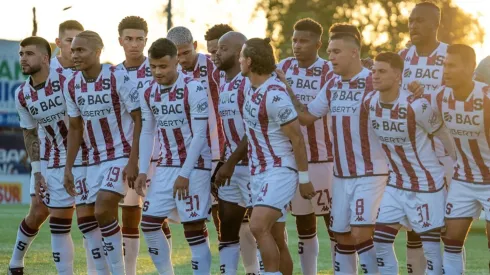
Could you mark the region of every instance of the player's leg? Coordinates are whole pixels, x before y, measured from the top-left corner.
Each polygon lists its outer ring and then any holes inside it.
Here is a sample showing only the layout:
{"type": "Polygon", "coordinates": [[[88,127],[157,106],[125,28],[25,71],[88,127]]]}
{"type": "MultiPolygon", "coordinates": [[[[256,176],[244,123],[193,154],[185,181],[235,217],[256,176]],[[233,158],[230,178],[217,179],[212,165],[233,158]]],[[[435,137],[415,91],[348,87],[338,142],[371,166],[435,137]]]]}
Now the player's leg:
{"type": "Polygon", "coordinates": [[[406,251],[406,261],[407,269],[411,274],[418,275],[424,275],[426,271],[427,263],[424,253],[422,245],[422,241],[420,238],[420,236],[411,230],[407,230],[406,235],[407,240],[406,251]]]}
{"type": "Polygon", "coordinates": [[[122,223],[123,249],[124,259],[126,270],[126,275],[136,275],[137,258],[139,254],[140,240],[139,235],[139,225],[141,221],[141,214],[140,201],[141,199],[139,195],[137,195],[134,189],[129,189],[128,193],[124,199],[126,204],[126,199],[132,197],[136,197],[136,199],[128,202],[128,203],[121,207],[122,213],[122,223]],[[130,205],[135,203],[137,205],[130,205]]]}
{"type": "MultiPolygon", "coordinates": [[[[216,231],[218,239],[218,241],[220,240],[220,236],[221,234],[220,230],[219,209],[219,205],[217,193],[217,190],[213,189],[210,193],[211,199],[211,213],[216,231]]],[[[217,172],[216,169],[219,162],[217,161],[213,161],[212,164],[212,169],[211,173],[212,175],[217,172]]]]}
{"type": "Polygon", "coordinates": [[[451,275],[460,274],[464,274],[464,263],[462,250],[468,232],[471,226],[472,218],[466,218],[461,219],[446,219],[446,230],[443,235],[442,240],[444,245],[443,260],[444,274],[451,275]]]}
{"type": "Polygon", "coordinates": [[[293,268],[293,263],[288,247],[286,237],[284,234],[285,230],[285,222],[276,222],[272,227],[271,231],[280,254],[280,268],[279,266],[280,271],[283,275],[288,274],[292,274],[293,268]]]}
{"type": "Polygon", "coordinates": [[[330,249],[332,265],[333,266],[335,262],[335,254],[337,242],[336,242],[334,234],[330,229],[331,221],[331,214],[329,213],[330,214],[326,215],[323,216],[324,222],[327,228],[330,241],[330,249]]]}
{"type": "Polygon", "coordinates": [[[257,255],[261,255],[258,251],[257,244],[255,239],[250,229],[250,222],[251,212],[252,208],[248,208],[242,221],[239,234],[240,238],[240,253],[245,271],[247,275],[259,274],[260,270],[260,265],[259,260],[257,255]]]}

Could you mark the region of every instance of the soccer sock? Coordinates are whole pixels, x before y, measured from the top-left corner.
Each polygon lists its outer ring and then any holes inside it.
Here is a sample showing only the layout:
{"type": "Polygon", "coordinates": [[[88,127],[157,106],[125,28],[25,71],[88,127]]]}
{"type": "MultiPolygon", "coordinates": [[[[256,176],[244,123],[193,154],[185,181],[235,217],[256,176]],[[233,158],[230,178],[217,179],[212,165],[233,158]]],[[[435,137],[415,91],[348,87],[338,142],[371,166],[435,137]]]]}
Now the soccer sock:
{"type": "Polygon", "coordinates": [[[263,272],[260,274],[267,275],[282,275],[282,273],[280,272],[263,272]]]}
{"type": "Polygon", "coordinates": [[[240,257],[240,249],[239,240],[235,241],[225,242],[220,241],[219,247],[220,267],[221,274],[231,275],[235,275],[237,273],[239,257],[240,257]]]}
{"type": "Polygon", "coordinates": [[[85,251],[86,257],[87,271],[87,275],[96,275],[97,273],[97,272],[93,258],[89,248],[87,240],[84,235],[83,238],[83,247],[85,251]]]}
{"type": "Polygon", "coordinates": [[[125,270],[123,253],[122,240],[122,236],[120,227],[117,220],[114,221],[106,225],[99,225],[102,233],[104,245],[107,252],[108,258],[111,264],[111,269],[113,274],[125,274],[125,270]]]}
{"type": "Polygon", "coordinates": [[[440,232],[431,232],[420,235],[423,245],[424,254],[427,260],[427,275],[438,274],[442,274],[442,259],[440,243],[440,232]]]}
{"type": "Polygon", "coordinates": [[[170,253],[171,255],[172,249],[172,238],[171,231],[168,225],[168,223],[164,223],[162,226],[163,233],[164,233],[169,245],[170,253]]]}
{"type": "Polygon", "coordinates": [[[378,268],[381,274],[398,274],[398,264],[396,256],[394,249],[394,243],[398,230],[384,225],[376,225],[374,236],[374,240],[377,260],[378,268]]]}
{"type": "Polygon", "coordinates": [[[139,228],[134,228],[122,227],[123,244],[124,260],[126,272],[126,275],[136,275],[137,258],[139,254],[140,243],[139,234],[139,228]]]}
{"type": "Polygon", "coordinates": [[[211,260],[211,254],[208,239],[208,232],[206,227],[204,225],[204,229],[193,231],[185,231],[184,234],[187,241],[190,247],[192,256],[191,262],[194,275],[199,275],[210,274],[211,260]]]}
{"type": "MultiPolygon", "coordinates": [[[[319,249],[319,245],[316,230],[313,232],[301,232],[304,233],[311,233],[309,234],[301,235],[300,236],[298,232],[298,250],[300,259],[302,274],[309,275],[317,275],[317,261],[319,249]]],[[[312,229],[308,231],[313,231],[312,229]]]]}
{"type": "Polygon", "coordinates": [[[406,256],[407,266],[407,270],[412,270],[412,274],[425,274],[426,270],[427,263],[422,246],[422,242],[419,236],[413,231],[407,231],[407,251],[406,256]]]}
{"type": "Polygon", "coordinates": [[[376,256],[376,251],[374,247],[374,243],[372,238],[360,244],[356,245],[356,249],[359,256],[359,261],[362,268],[364,274],[379,274],[379,271],[376,256]]]}
{"type": "Polygon", "coordinates": [[[87,217],[82,217],[77,219],[78,226],[80,230],[84,236],[84,245],[86,249],[87,253],[87,266],[91,261],[93,265],[97,275],[103,275],[110,274],[110,270],[105,257],[103,248],[102,243],[102,237],[100,229],[96,220],[94,216],[89,216],[87,217]]]}
{"type": "Polygon", "coordinates": [[[161,218],[142,216],[141,226],[145,240],[147,244],[149,253],[152,260],[160,275],[161,274],[173,274],[173,268],[171,260],[171,256],[169,244],[162,230],[162,224],[165,219],[161,218]]]}
{"type": "Polygon", "coordinates": [[[260,273],[259,271],[260,274],[264,274],[265,270],[265,266],[264,266],[262,258],[258,246],[257,247],[257,257],[259,265],[259,269],[260,273]]]}
{"type": "Polygon", "coordinates": [[[444,245],[443,263],[444,273],[442,274],[451,275],[459,275],[464,274],[463,254],[462,251],[464,243],[463,241],[453,240],[445,238],[442,238],[444,245]]]}
{"type": "Polygon", "coordinates": [[[257,257],[257,246],[256,241],[250,229],[248,222],[243,222],[241,225],[239,234],[240,238],[240,252],[242,259],[243,264],[246,274],[259,274],[259,263],[257,257]]]}
{"type": "Polygon", "coordinates": [[[330,240],[330,251],[331,253],[332,267],[335,262],[335,253],[336,249],[335,248],[337,243],[336,242],[334,235],[332,231],[328,230],[328,232],[330,240]]]}
{"type": "Polygon", "coordinates": [[[357,265],[356,249],[354,245],[344,245],[337,242],[336,248],[334,268],[337,270],[336,275],[345,275],[358,274],[357,265]]]}
{"type": "Polygon", "coordinates": [[[39,230],[29,228],[24,218],[21,223],[18,230],[15,245],[11,259],[9,265],[10,268],[24,267],[24,258],[32,242],[35,238],[39,230]]]}
{"type": "Polygon", "coordinates": [[[70,232],[71,228],[72,219],[66,219],[53,217],[51,216],[49,220],[51,232],[51,239],[52,251],[53,259],[55,263],[57,271],[59,275],[72,275],[73,273],[74,251],[74,247],[70,232]]]}

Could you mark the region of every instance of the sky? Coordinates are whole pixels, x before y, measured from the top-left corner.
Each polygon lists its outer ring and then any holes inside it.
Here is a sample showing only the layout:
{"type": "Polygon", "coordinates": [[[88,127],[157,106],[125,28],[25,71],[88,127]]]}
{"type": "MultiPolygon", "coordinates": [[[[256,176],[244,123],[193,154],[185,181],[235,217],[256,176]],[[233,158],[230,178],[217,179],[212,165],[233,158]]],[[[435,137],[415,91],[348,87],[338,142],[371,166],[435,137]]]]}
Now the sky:
{"type": "MultiPolygon", "coordinates": [[[[86,29],[98,32],[103,39],[105,46],[102,56],[102,61],[109,61],[113,63],[121,63],[124,58],[124,53],[118,42],[117,26],[121,19],[129,15],[136,15],[145,18],[149,26],[148,41],[147,48],[156,38],[164,37],[167,31],[166,26],[166,20],[162,15],[166,0],[86,0],[82,1],[66,0],[23,0],[9,2],[9,6],[3,5],[0,20],[0,26],[16,26],[11,28],[4,27],[0,28],[0,38],[12,40],[19,40],[31,35],[32,29],[32,7],[36,5],[38,25],[38,35],[43,37],[53,42],[57,36],[58,26],[60,22],[71,19],[77,20],[83,24],[86,29]],[[73,7],[65,11],[62,9],[71,5],[73,7]]],[[[205,51],[204,45],[204,34],[211,25],[227,22],[250,38],[264,36],[267,22],[264,13],[260,12],[253,16],[257,0],[181,0],[173,1],[174,19],[174,26],[183,25],[189,28],[193,33],[194,39],[200,43],[200,48],[205,51]]],[[[479,17],[482,26],[490,26],[490,10],[481,8],[490,0],[453,0],[463,9],[479,17]],[[479,14],[479,11],[486,11],[486,14],[479,14]]],[[[488,28],[483,45],[474,45],[479,60],[490,54],[490,28],[488,28]]]]}

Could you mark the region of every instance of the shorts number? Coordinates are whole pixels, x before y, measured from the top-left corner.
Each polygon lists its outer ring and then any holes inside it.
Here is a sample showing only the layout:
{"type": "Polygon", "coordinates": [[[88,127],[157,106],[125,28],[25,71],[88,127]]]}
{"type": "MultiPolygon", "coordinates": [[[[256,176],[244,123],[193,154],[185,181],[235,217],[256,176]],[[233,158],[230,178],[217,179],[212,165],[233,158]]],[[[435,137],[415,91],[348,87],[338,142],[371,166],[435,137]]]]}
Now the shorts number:
{"type": "Polygon", "coordinates": [[[364,213],[364,199],[357,199],[356,202],[356,215],[358,216],[362,216],[364,213]]]}
{"type": "Polygon", "coordinates": [[[100,249],[98,248],[94,248],[96,249],[92,249],[91,252],[93,259],[100,259],[101,257],[100,249]]]}
{"type": "Polygon", "coordinates": [[[56,263],[60,262],[61,258],[60,260],[60,253],[58,252],[54,252],[52,253],[54,262],[56,263]]]}
{"type": "Polygon", "coordinates": [[[106,179],[107,181],[116,182],[118,181],[120,173],[120,168],[118,167],[112,167],[109,169],[109,173],[106,179]]]}
{"type": "Polygon", "coordinates": [[[49,193],[45,193],[44,200],[45,204],[49,205],[50,203],[50,194],[49,193]]]}
{"type": "Polygon", "coordinates": [[[304,242],[298,242],[298,254],[301,254],[299,255],[303,254],[304,250],[303,245],[304,247],[304,242]]]}
{"type": "Polygon", "coordinates": [[[83,195],[88,194],[89,191],[88,190],[86,184],[86,180],[85,178],[81,180],[77,180],[75,186],[76,184],[76,191],[79,195],[83,195]]]}
{"type": "Polygon", "coordinates": [[[145,201],[143,205],[143,211],[146,212],[148,210],[150,203],[149,201],[145,201]]]}
{"type": "Polygon", "coordinates": [[[429,215],[428,204],[424,204],[422,205],[417,207],[417,209],[420,219],[418,222],[421,223],[430,219],[429,215]],[[424,211],[425,213],[425,218],[424,215],[424,211]],[[423,210],[425,207],[425,211],[423,210]]]}
{"type": "Polygon", "coordinates": [[[186,212],[189,212],[194,210],[194,205],[197,211],[198,210],[200,209],[199,196],[200,195],[196,195],[192,196],[188,196],[183,199],[188,200],[186,203],[186,205],[190,206],[186,209],[186,212]]]}
{"type": "Polygon", "coordinates": [[[24,251],[27,244],[27,243],[20,241],[19,241],[16,247],[17,247],[18,250],[23,251],[24,251]]]}
{"type": "Polygon", "coordinates": [[[324,192],[326,197],[327,203],[329,205],[333,204],[332,203],[332,198],[330,196],[328,188],[323,190],[317,190],[316,193],[318,194],[317,205],[322,206],[326,205],[324,204],[326,203],[321,201],[323,196],[322,196],[324,192]]]}
{"type": "Polygon", "coordinates": [[[450,215],[452,210],[453,206],[451,203],[447,203],[446,206],[446,215],[450,215]]]}
{"type": "Polygon", "coordinates": [[[265,184],[266,185],[262,187],[261,191],[264,197],[265,196],[266,196],[268,189],[268,184],[269,183],[265,184]]]}

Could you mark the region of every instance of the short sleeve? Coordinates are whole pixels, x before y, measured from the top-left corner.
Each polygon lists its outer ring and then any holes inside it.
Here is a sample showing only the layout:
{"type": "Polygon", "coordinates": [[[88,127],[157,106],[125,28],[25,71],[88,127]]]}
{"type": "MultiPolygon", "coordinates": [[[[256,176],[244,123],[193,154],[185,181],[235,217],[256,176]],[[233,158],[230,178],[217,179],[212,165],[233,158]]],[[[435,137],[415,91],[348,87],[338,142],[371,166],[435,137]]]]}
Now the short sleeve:
{"type": "Polygon", "coordinates": [[[197,81],[193,80],[186,84],[187,90],[187,95],[189,104],[190,114],[191,118],[196,119],[208,119],[209,113],[208,98],[207,93],[203,86],[197,81]]]}
{"type": "Polygon", "coordinates": [[[67,79],[64,83],[64,85],[63,92],[67,107],[67,112],[68,116],[73,117],[79,117],[81,114],[80,110],[77,104],[76,105],[75,86],[75,77],[73,74],[73,76],[67,79]]]}
{"type": "Polygon", "coordinates": [[[37,127],[38,127],[37,121],[34,119],[27,108],[26,102],[22,90],[19,88],[16,92],[16,98],[15,103],[17,111],[19,115],[20,123],[20,127],[26,129],[33,129],[37,127]]]}
{"type": "Polygon", "coordinates": [[[287,93],[283,91],[274,90],[270,90],[267,95],[268,99],[267,100],[267,112],[270,120],[274,121],[281,126],[285,125],[297,119],[297,113],[291,100],[287,93]]]}
{"type": "Polygon", "coordinates": [[[417,99],[412,106],[414,109],[415,118],[417,124],[423,128],[427,133],[432,134],[439,130],[442,126],[442,122],[440,118],[434,111],[427,100],[423,99],[417,99]]]}
{"type": "Polygon", "coordinates": [[[127,111],[131,112],[140,108],[139,91],[136,87],[136,84],[132,81],[127,73],[122,70],[118,70],[113,73],[116,75],[116,79],[118,80],[119,86],[117,90],[127,111]]]}
{"type": "Polygon", "coordinates": [[[312,115],[317,117],[320,118],[326,116],[329,111],[330,103],[329,98],[327,95],[327,90],[329,94],[330,92],[328,89],[329,83],[334,80],[332,79],[328,82],[322,87],[320,91],[317,95],[315,99],[307,105],[308,110],[312,115]]]}

